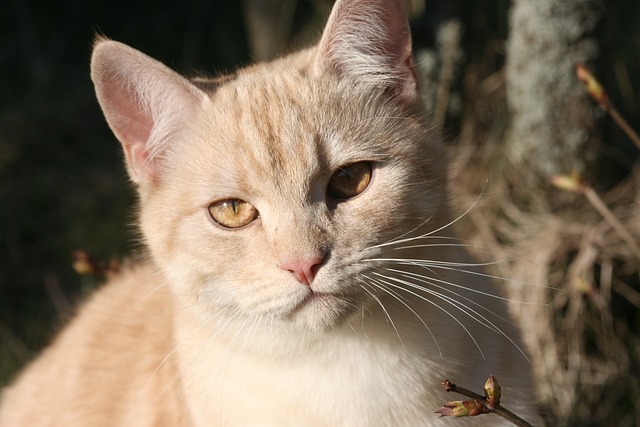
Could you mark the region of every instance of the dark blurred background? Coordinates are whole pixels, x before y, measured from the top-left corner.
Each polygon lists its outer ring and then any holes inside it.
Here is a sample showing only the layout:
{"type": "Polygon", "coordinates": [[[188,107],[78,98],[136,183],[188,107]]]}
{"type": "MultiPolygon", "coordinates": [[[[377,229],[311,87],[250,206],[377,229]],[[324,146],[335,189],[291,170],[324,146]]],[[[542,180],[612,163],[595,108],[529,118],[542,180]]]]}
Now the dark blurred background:
{"type": "Polygon", "coordinates": [[[240,1],[135,2],[129,1],[92,2],[33,0],[9,0],[3,4],[0,19],[0,385],[5,383],[15,370],[31,358],[69,316],[71,307],[97,283],[94,279],[77,275],[72,268],[72,251],[82,248],[100,258],[121,257],[135,248],[134,194],[127,182],[119,144],[111,134],[96,103],[89,75],[89,58],[95,34],[102,34],[133,46],[188,74],[201,69],[220,72],[243,64],[249,59],[240,1]]]}

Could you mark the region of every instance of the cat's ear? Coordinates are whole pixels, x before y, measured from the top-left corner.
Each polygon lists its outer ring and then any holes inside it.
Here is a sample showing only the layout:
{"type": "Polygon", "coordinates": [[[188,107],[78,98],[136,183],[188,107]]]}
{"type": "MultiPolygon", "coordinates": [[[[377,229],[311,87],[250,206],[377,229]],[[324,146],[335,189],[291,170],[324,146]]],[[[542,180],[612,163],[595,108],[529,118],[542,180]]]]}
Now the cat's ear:
{"type": "Polygon", "coordinates": [[[167,147],[168,142],[179,127],[198,107],[206,96],[186,79],[159,62],[126,45],[114,41],[99,39],[94,47],[91,63],[91,77],[94,83],[97,97],[109,125],[124,148],[128,172],[132,180],[137,183],[153,181],[159,172],[159,158],[167,147]]]}
{"type": "Polygon", "coordinates": [[[411,35],[402,0],[338,0],[334,6],[318,47],[315,66],[320,72],[335,72],[348,75],[393,89],[398,95],[407,100],[414,100],[418,95],[418,82],[412,59],[411,35]]]}

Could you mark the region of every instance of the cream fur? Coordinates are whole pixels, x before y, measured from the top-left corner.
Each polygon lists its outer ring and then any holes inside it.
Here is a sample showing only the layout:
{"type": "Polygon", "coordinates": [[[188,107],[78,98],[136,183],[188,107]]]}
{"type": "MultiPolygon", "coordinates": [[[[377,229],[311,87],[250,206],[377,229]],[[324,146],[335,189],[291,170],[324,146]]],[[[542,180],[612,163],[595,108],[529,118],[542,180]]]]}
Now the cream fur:
{"type": "MultiPolygon", "coordinates": [[[[455,425],[455,420],[439,420],[433,412],[450,398],[439,387],[443,378],[462,379],[470,385],[481,385],[490,373],[499,377],[507,396],[504,403],[526,415],[533,415],[529,364],[517,346],[518,334],[509,323],[504,301],[486,296],[500,291],[481,275],[465,273],[473,265],[450,230],[443,148],[431,133],[415,91],[417,84],[406,54],[410,41],[400,1],[339,0],[319,47],[246,69],[219,81],[189,81],[141,53],[116,42],[99,40],[92,59],[92,77],[107,120],[124,148],[130,175],[140,191],[140,222],[151,259],[125,271],[93,296],[53,344],[5,392],[0,410],[0,426],[406,426],[455,425]],[[339,167],[358,161],[374,162],[373,178],[364,193],[340,203],[326,198],[327,181],[339,167]],[[261,216],[243,229],[229,230],[216,226],[207,215],[208,204],[233,196],[255,205],[261,216]],[[318,252],[329,253],[309,289],[278,265],[282,259],[302,259],[318,252]],[[430,267],[415,265],[427,259],[430,267]]],[[[499,424],[492,416],[483,416],[462,425],[499,424]]]]}

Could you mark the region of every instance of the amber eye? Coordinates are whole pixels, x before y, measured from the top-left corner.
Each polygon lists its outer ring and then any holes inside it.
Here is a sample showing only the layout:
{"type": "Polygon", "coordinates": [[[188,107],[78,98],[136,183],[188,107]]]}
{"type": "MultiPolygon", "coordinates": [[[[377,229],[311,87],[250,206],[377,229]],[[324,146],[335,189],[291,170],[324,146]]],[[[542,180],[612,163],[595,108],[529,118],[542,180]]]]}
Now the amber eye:
{"type": "Polygon", "coordinates": [[[370,182],[372,174],[372,166],[370,162],[357,162],[342,166],[336,171],[330,179],[327,190],[329,195],[335,199],[346,199],[351,198],[361,193],[366,189],[370,182]]]}
{"type": "Polygon", "coordinates": [[[214,221],[225,228],[239,228],[247,225],[258,217],[258,212],[253,205],[240,199],[227,199],[212,203],[208,208],[209,214],[214,221]]]}

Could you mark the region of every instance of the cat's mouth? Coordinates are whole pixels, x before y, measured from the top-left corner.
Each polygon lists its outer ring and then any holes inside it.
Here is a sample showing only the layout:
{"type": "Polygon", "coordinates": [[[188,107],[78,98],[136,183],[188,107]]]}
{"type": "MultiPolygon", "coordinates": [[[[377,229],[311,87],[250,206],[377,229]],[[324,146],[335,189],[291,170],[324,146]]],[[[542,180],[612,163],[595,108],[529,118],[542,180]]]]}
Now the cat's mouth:
{"type": "Polygon", "coordinates": [[[318,292],[311,290],[293,310],[293,314],[294,313],[303,309],[308,306],[313,305],[324,306],[328,308],[337,303],[343,298],[339,295],[326,292],[318,292]]]}
{"type": "Polygon", "coordinates": [[[316,330],[321,331],[326,330],[340,323],[354,311],[357,306],[356,301],[356,296],[348,294],[310,291],[289,313],[287,318],[294,323],[316,330]]]}

